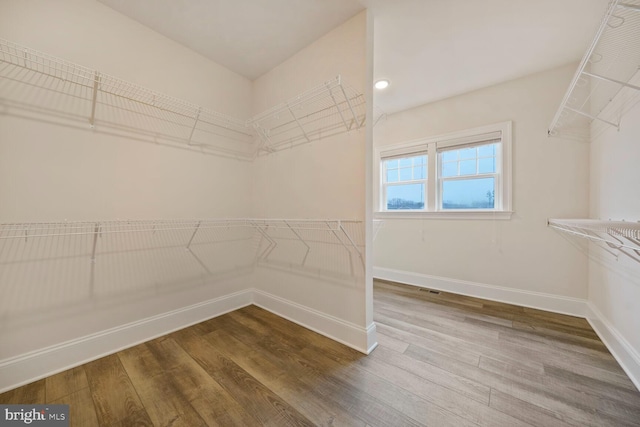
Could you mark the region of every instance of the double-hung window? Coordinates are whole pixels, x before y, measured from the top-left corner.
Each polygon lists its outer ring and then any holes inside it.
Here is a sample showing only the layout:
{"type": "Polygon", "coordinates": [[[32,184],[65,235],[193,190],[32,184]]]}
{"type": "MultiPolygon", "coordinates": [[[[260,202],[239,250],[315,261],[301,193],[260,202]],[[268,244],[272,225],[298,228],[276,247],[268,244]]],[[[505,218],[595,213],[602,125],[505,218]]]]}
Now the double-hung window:
{"type": "Polygon", "coordinates": [[[383,147],[377,150],[379,191],[378,192],[378,216],[402,216],[468,218],[509,218],[511,213],[511,121],[397,145],[383,147]]]}

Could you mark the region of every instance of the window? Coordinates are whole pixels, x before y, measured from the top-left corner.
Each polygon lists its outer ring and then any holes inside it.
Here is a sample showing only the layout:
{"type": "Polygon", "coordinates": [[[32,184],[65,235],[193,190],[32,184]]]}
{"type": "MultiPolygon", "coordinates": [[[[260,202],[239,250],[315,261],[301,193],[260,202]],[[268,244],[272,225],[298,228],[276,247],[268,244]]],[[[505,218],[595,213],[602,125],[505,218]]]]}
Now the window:
{"type": "Polygon", "coordinates": [[[377,150],[379,168],[378,215],[401,216],[475,218],[509,218],[511,213],[511,122],[497,124],[418,141],[385,147],[377,150]]]}
{"type": "Polygon", "coordinates": [[[426,200],[427,180],[427,154],[422,154],[409,157],[404,157],[389,159],[385,159],[383,163],[383,173],[385,180],[383,189],[385,204],[387,210],[407,210],[424,209],[426,200]]]}

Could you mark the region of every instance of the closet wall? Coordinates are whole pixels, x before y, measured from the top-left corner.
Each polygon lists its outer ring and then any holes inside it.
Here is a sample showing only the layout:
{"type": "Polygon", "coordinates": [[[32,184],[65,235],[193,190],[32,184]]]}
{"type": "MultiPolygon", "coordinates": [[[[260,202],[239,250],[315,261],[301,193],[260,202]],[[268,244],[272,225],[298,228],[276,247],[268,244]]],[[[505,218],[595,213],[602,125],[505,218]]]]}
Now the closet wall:
{"type": "MultiPolygon", "coordinates": [[[[637,330],[640,323],[640,258],[635,259],[620,253],[617,259],[592,244],[589,248],[589,304],[592,311],[590,320],[598,327],[598,331],[622,363],[637,384],[640,379],[640,335],[637,330]]],[[[612,127],[603,129],[599,126],[600,132],[592,128],[593,136],[591,146],[590,213],[589,218],[607,220],[639,221],[640,201],[637,185],[640,180],[640,169],[637,164],[640,157],[640,104],[638,104],[623,117],[619,131],[612,127]]]]}
{"type": "MultiPolygon", "coordinates": [[[[271,299],[260,302],[291,318],[303,319],[307,326],[324,332],[363,351],[367,350],[373,343],[373,324],[365,325],[364,230],[365,208],[365,149],[365,128],[290,149],[256,159],[253,172],[253,215],[257,217],[288,218],[331,218],[355,220],[359,223],[345,223],[345,229],[358,247],[357,252],[343,233],[309,234],[311,248],[304,265],[301,260],[302,250],[290,257],[283,256],[283,262],[277,263],[278,253],[272,255],[274,262],[262,264],[257,273],[256,288],[260,291],[293,303],[282,305],[271,299]]],[[[362,95],[368,87],[366,50],[367,12],[362,12],[263,76],[254,81],[254,114],[290,98],[309,87],[309,83],[320,84],[341,75],[342,80],[362,95]]],[[[296,114],[304,115],[306,111],[296,111],[296,114]]]]}
{"type": "MultiPolygon", "coordinates": [[[[365,127],[246,162],[166,145],[162,139],[130,132],[126,136],[103,126],[90,127],[88,121],[63,120],[4,102],[0,107],[0,223],[86,221],[90,224],[79,237],[41,237],[28,233],[0,241],[0,284],[4,296],[0,304],[0,391],[15,386],[253,302],[365,352],[375,343],[375,328],[365,306],[367,297],[371,308],[371,279],[365,284],[365,159],[365,127]],[[97,233],[99,221],[201,218],[249,218],[348,219],[342,222],[294,224],[295,233],[282,222],[268,232],[279,241],[270,249],[269,240],[254,227],[237,227],[160,229],[149,221],[142,232],[97,233]]],[[[0,5],[0,37],[241,120],[245,120],[340,74],[343,82],[362,94],[372,85],[367,66],[367,13],[358,15],[253,83],[95,1],[7,0],[0,5]]],[[[0,94],[38,106],[45,104],[55,110],[57,97],[34,87],[43,83],[16,66],[11,79],[0,78],[0,94]]],[[[126,101],[114,113],[131,118],[126,101]]],[[[68,87],[58,81],[57,89],[68,87]]]]}
{"type": "MultiPolygon", "coordinates": [[[[251,163],[207,155],[108,134],[99,125],[92,131],[88,122],[66,126],[22,118],[23,111],[0,104],[0,189],[0,223],[10,222],[245,217],[251,215],[251,163]]],[[[46,260],[30,264],[8,263],[0,268],[0,284],[3,296],[0,305],[0,361],[133,322],[246,289],[252,285],[241,268],[233,269],[247,260],[223,258],[224,252],[243,253],[238,247],[217,253],[222,263],[208,267],[221,275],[214,282],[192,276],[196,261],[183,249],[149,263],[148,253],[133,250],[141,233],[115,234],[95,261],[96,276],[93,288],[89,282],[91,244],[81,246],[73,239],[1,241],[4,263],[31,250],[30,258],[46,260]]],[[[30,0],[7,0],[0,3],[0,37],[201,105],[243,119],[251,115],[251,82],[154,32],[95,1],[77,0],[52,1],[30,0]]],[[[157,247],[187,243],[190,231],[174,231],[155,235],[157,247]]],[[[1,93],[24,89],[34,105],[52,96],[17,86],[9,79],[0,79],[1,93]]],[[[121,343],[117,341],[103,347],[95,346],[95,352],[113,352],[121,343]]],[[[1,388],[8,379],[3,370],[1,388]]],[[[78,353],[77,361],[89,356],[78,353]]]]}
{"type": "Polygon", "coordinates": [[[572,312],[582,309],[582,299],[586,298],[587,260],[569,242],[546,226],[547,217],[586,217],[588,210],[588,170],[589,146],[575,141],[560,141],[546,136],[546,129],[575,70],[573,64],[391,115],[376,126],[374,133],[374,146],[378,147],[509,120],[513,121],[513,216],[511,220],[485,220],[393,219],[386,217],[374,243],[374,276],[429,287],[559,311],[572,312]]]}

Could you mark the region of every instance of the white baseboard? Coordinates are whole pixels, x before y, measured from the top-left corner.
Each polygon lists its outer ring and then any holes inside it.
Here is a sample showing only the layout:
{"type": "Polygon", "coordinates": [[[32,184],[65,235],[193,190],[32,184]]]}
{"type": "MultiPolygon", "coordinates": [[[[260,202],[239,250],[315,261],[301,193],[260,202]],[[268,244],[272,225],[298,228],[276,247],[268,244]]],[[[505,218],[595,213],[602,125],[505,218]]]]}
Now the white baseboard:
{"type": "Polygon", "coordinates": [[[367,355],[377,346],[375,322],[365,328],[316,310],[254,288],[254,304],[277,315],[357,350],[367,355]]]}
{"type": "Polygon", "coordinates": [[[253,291],[249,289],[144,319],[77,339],[8,359],[0,361],[0,393],[4,392],[54,374],[91,361],[197,323],[252,304],[253,291]]]}
{"type": "Polygon", "coordinates": [[[587,313],[586,317],[591,326],[632,381],[638,390],[640,390],[640,355],[608,320],[604,316],[591,301],[587,303],[587,313]]]}
{"type": "Polygon", "coordinates": [[[437,290],[475,297],[548,311],[580,317],[586,317],[586,300],[549,294],[478,283],[460,280],[378,267],[373,267],[373,274],[374,278],[391,281],[437,290]]]}

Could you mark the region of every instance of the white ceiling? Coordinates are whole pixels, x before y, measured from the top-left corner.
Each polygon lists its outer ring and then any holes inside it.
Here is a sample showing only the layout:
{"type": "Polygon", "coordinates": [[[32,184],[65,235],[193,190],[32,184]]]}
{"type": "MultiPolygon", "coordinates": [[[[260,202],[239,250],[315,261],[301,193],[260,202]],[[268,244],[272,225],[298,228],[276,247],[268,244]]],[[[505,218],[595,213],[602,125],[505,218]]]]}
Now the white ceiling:
{"type": "Polygon", "coordinates": [[[368,6],[374,15],[374,79],[388,78],[392,85],[384,91],[376,93],[376,104],[386,112],[390,113],[452,96],[579,60],[589,45],[609,0],[98,0],[103,3],[170,38],[251,79],[260,76],[368,6]]]}

